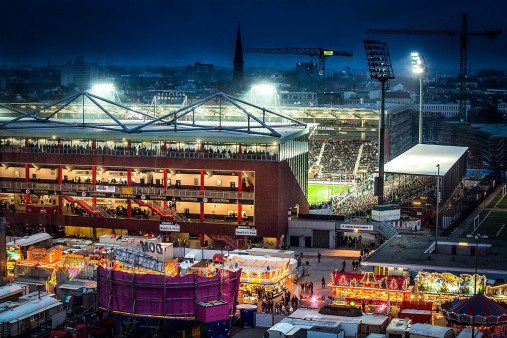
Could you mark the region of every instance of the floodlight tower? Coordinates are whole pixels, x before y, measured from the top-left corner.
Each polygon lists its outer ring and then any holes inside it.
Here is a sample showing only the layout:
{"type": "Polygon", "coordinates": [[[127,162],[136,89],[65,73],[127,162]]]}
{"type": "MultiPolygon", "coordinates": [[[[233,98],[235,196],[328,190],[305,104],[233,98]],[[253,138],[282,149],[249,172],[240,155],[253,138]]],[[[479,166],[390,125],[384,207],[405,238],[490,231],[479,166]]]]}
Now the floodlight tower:
{"type": "Polygon", "coordinates": [[[413,69],[414,74],[419,75],[420,92],[419,103],[419,139],[418,143],[421,144],[423,143],[423,113],[422,109],[423,95],[423,83],[422,79],[427,70],[426,64],[423,56],[416,52],[412,52],[411,55],[412,71],[413,69]]]}
{"type": "Polygon", "coordinates": [[[385,131],[385,98],[386,82],[390,79],[395,79],[389,53],[387,43],[374,40],[364,40],[364,43],[369,70],[371,79],[377,79],[381,84],[381,106],[379,126],[379,175],[375,178],[374,195],[378,197],[378,204],[381,205],[384,203],[384,153],[385,131]]]}

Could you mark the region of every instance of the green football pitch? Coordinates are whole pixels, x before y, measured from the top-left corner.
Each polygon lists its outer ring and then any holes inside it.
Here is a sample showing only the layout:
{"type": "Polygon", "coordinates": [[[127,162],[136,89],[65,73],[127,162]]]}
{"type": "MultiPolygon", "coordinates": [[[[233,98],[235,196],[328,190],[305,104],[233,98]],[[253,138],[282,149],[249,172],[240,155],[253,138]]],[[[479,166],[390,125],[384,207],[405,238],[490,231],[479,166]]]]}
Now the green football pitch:
{"type": "Polygon", "coordinates": [[[341,193],[341,192],[346,190],[351,186],[335,185],[311,184],[309,184],[308,189],[308,199],[309,203],[317,203],[324,202],[328,200],[335,194],[341,193]]]}

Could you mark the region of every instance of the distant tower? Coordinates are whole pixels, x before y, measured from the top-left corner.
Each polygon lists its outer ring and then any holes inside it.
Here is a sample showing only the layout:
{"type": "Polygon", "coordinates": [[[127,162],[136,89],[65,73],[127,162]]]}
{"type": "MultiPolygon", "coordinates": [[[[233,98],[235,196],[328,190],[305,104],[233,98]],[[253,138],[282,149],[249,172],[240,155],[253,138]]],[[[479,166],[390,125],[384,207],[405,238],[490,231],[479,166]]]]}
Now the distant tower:
{"type": "Polygon", "coordinates": [[[244,64],[243,59],[242,45],[241,38],[240,27],[238,23],[237,37],[235,49],[234,61],[233,78],[233,82],[237,85],[241,85],[243,81],[243,68],[244,64]]]}

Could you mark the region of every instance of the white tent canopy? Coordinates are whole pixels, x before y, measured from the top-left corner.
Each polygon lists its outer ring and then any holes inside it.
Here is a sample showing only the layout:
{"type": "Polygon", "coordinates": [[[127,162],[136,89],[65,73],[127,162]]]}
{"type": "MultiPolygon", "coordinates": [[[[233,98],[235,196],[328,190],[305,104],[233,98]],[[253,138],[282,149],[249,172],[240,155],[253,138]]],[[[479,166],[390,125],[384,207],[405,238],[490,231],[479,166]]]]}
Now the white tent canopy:
{"type": "Polygon", "coordinates": [[[420,175],[436,175],[437,171],[437,165],[440,165],[440,176],[444,176],[447,172],[463,155],[467,151],[468,147],[447,146],[423,144],[419,144],[385,164],[384,169],[385,173],[397,174],[420,175]]]}

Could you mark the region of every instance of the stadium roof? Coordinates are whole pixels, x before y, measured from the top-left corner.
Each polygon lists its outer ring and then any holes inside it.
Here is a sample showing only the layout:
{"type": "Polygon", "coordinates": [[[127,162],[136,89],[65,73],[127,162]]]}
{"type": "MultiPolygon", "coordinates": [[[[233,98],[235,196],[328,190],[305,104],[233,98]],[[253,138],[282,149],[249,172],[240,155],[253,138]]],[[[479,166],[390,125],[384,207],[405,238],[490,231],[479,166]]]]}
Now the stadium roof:
{"type": "Polygon", "coordinates": [[[437,170],[436,166],[440,164],[440,176],[444,176],[447,172],[463,155],[467,151],[468,147],[447,146],[423,144],[419,144],[385,164],[384,169],[385,173],[397,174],[420,175],[437,175],[437,170]]]}
{"type": "Polygon", "coordinates": [[[165,139],[169,136],[177,134],[180,140],[182,135],[189,134],[188,138],[194,140],[203,136],[213,137],[264,138],[279,140],[287,137],[292,138],[308,132],[308,125],[284,114],[260,107],[220,92],[184,107],[175,107],[169,112],[148,111],[144,112],[133,106],[126,106],[86,92],[81,92],[58,101],[35,109],[28,113],[7,105],[0,104],[0,134],[11,136],[33,135],[34,131],[44,137],[55,133],[60,137],[82,137],[85,133],[87,138],[108,138],[145,139],[141,135],[147,135],[151,139],[165,139]],[[220,108],[211,115],[203,113],[203,106],[213,104],[220,108]]]}

